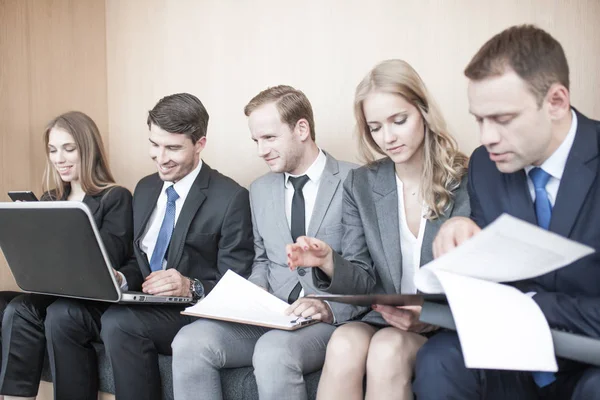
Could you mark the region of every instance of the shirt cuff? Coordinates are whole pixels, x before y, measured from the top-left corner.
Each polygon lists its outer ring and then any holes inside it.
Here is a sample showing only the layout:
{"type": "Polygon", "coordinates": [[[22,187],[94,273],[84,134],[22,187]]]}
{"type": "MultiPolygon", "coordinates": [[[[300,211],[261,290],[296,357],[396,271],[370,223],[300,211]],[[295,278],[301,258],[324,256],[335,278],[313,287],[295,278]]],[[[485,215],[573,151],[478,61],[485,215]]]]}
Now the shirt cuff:
{"type": "Polygon", "coordinates": [[[325,300],[323,301],[326,303],[330,310],[333,318],[332,324],[336,324],[336,317],[330,304],[329,301],[325,300]]]}
{"type": "Polygon", "coordinates": [[[117,273],[120,277],[121,278],[121,282],[120,289],[123,291],[127,291],[128,289],[128,284],[124,274],[119,271],[117,271],[117,273]]]}

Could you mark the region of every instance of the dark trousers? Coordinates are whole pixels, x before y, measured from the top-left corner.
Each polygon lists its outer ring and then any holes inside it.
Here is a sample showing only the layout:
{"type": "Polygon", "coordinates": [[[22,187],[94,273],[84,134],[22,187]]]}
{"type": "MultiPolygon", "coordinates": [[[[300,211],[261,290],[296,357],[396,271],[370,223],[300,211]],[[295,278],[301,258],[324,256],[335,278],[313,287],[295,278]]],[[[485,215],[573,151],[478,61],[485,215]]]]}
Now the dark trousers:
{"type": "Polygon", "coordinates": [[[499,400],[503,399],[520,400],[533,399],[556,400],[600,400],[600,369],[566,360],[559,360],[560,371],[556,374],[556,381],[543,388],[538,388],[529,372],[468,369],[465,365],[460,344],[456,332],[443,331],[434,336],[418,351],[413,386],[413,390],[418,400],[499,400]]]}
{"type": "Polygon", "coordinates": [[[48,306],[54,302],[56,297],[30,294],[21,294],[12,299],[5,308],[2,320],[2,358],[0,370],[0,394],[24,397],[33,397],[37,395],[40,380],[46,351],[46,341],[44,323],[48,306]]]}
{"type": "Polygon", "coordinates": [[[171,355],[171,343],[180,328],[191,322],[191,318],[180,314],[183,306],[112,305],[103,309],[95,303],[87,303],[60,299],[49,308],[46,325],[51,366],[55,384],[55,399],[97,399],[98,377],[96,354],[91,343],[100,339],[104,342],[105,348],[112,365],[117,400],[159,400],[163,397],[158,362],[158,354],[171,355]]]}

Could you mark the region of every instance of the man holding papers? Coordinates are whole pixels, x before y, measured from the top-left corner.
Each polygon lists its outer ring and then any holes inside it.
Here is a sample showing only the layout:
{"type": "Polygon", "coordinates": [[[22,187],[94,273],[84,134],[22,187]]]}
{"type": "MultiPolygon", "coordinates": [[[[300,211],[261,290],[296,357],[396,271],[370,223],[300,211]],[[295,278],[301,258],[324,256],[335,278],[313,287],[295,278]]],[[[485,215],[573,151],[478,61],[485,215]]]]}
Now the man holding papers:
{"type": "Polygon", "coordinates": [[[286,244],[305,234],[318,237],[328,243],[337,251],[341,250],[342,228],[341,222],[342,194],[342,181],[355,165],[338,161],[316,146],[313,113],[309,100],[302,92],[288,86],[276,86],[259,93],[245,108],[252,137],[257,145],[258,155],[265,160],[272,172],[256,180],[250,187],[250,195],[256,255],[249,280],[291,305],[287,311],[291,320],[300,315],[324,321],[295,331],[287,331],[210,319],[200,319],[180,331],[173,343],[173,371],[175,399],[222,399],[219,369],[254,366],[260,400],[277,399],[301,400],[308,398],[303,375],[320,369],[324,363],[326,345],[335,327],[330,324],[347,320],[354,316],[356,309],[347,305],[327,303],[302,296],[318,292],[312,284],[311,275],[303,267],[293,272],[287,267],[285,250],[286,244]]]}
{"type": "MultiPolygon", "coordinates": [[[[468,90],[470,109],[480,127],[482,146],[473,153],[469,169],[469,194],[471,201],[471,218],[454,218],[445,223],[434,243],[434,254],[439,257],[476,234],[502,214],[506,213],[596,249],[594,253],[563,268],[532,279],[516,283],[516,287],[531,295],[546,317],[550,327],[600,339],[600,206],[600,123],[586,117],[571,107],[570,102],[568,65],[561,45],[549,34],[533,26],[517,26],[505,30],[488,41],[473,58],[464,73],[470,80],[468,90]]],[[[600,369],[559,358],[559,372],[525,372],[469,369],[465,366],[457,333],[442,332],[430,339],[418,353],[414,391],[419,400],[460,399],[600,399],[600,369]]],[[[513,329],[527,330],[527,324],[521,324],[513,329]]]]}

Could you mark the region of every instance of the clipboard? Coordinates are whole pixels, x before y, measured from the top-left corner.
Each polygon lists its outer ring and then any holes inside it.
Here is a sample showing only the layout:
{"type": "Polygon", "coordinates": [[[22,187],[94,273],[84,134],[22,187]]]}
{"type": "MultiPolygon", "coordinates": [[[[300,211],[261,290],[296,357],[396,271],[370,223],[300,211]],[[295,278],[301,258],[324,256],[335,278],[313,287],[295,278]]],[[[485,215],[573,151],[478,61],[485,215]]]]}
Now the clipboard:
{"type": "Polygon", "coordinates": [[[218,320],[235,323],[253,325],[268,328],[289,331],[293,331],[322,322],[319,320],[297,318],[293,316],[289,316],[289,325],[285,324],[278,324],[266,322],[258,319],[246,319],[236,318],[199,313],[184,311],[180,314],[195,317],[197,317],[218,320]],[[292,321],[296,320],[296,322],[292,321]]]}
{"type": "Polygon", "coordinates": [[[447,300],[445,294],[374,294],[370,295],[309,295],[308,297],[326,301],[336,302],[360,306],[366,306],[368,307],[374,304],[397,306],[422,306],[425,301],[429,302],[447,304],[447,300]]]}
{"type": "Polygon", "coordinates": [[[234,271],[228,270],[209,294],[196,304],[186,308],[181,314],[190,316],[265,327],[268,328],[293,331],[322,321],[301,317],[285,315],[285,311],[289,307],[287,303],[235,273],[234,271]]]}

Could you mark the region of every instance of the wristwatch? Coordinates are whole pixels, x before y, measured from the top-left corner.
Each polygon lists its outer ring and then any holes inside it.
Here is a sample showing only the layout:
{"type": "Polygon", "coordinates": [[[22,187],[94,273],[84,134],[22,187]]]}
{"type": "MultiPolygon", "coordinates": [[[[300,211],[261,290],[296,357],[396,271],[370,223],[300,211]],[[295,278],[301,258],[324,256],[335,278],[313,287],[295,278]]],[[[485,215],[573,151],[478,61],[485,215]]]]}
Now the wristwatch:
{"type": "Polygon", "coordinates": [[[204,289],[203,285],[200,280],[193,278],[189,278],[190,282],[190,293],[191,291],[193,301],[196,302],[204,297],[204,289]]]}

